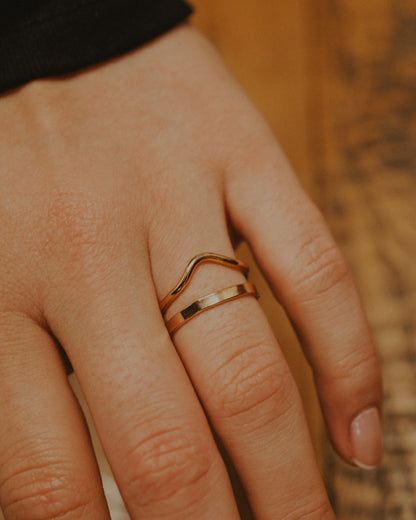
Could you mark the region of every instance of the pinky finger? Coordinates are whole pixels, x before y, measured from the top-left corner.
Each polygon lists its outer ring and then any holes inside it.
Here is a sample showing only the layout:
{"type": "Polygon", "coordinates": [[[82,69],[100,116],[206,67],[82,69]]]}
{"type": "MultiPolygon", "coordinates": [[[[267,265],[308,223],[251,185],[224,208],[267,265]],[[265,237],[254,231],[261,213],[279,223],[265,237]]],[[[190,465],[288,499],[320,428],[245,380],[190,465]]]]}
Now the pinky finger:
{"type": "Polygon", "coordinates": [[[260,266],[283,305],[301,338],[305,353],[312,367],[319,396],[333,444],[344,459],[361,467],[376,467],[380,462],[382,453],[381,416],[382,385],[380,368],[368,325],[352,276],[320,213],[303,191],[284,159],[275,154],[270,160],[261,179],[245,174],[231,185],[229,207],[233,223],[237,229],[248,241],[260,266]]]}
{"type": "Polygon", "coordinates": [[[42,520],[60,518],[67,520],[99,520],[110,519],[102,488],[101,482],[81,412],[66,379],[65,369],[52,338],[39,326],[30,320],[20,316],[4,315],[0,321],[0,392],[2,396],[0,407],[0,501],[6,520],[42,520]]]}

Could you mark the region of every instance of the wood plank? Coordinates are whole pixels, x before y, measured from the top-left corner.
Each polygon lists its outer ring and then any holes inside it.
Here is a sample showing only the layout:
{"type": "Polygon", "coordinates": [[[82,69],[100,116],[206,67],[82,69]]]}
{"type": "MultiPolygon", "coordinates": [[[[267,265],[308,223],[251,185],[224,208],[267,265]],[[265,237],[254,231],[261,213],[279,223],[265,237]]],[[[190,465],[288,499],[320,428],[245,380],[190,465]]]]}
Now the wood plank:
{"type": "MultiPolygon", "coordinates": [[[[207,31],[237,77],[266,116],[308,189],[323,210],[354,271],[379,349],[385,377],[385,464],[381,470],[370,474],[347,467],[327,449],[326,470],[328,484],[339,519],[414,519],[416,515],[415,395],[416,319],[416,271],[414,267],[416,249],[415,178],[416,155],[414,143],[416,134],[416,3],[412,0],[338,0],[261,2],[223,2],[212,0],[209,4],[200,0],[201,26],[207,31]]],[[[267,296],[265,307],[273,318],[277,311],[267,296]]]]}
{"type": "Polygon", "coordinates": [[[321,36],[321,79],[316,78],[320,86],[320,101],[321,154],[315,157],[315,170],[321,205],[354,271],[378,346],[384,373],[385,405],[385,458],[383,467],[378,471],[370,473],[351,469],[328,453],[327,463],[328,483],[339,520],[381,519],[416,519],[416,435],[416,271],[414,267],[416,254],[416,154],[414,145],[416,133],[416,3],[408,0],[322,0],[318,32],[321,36]]]}

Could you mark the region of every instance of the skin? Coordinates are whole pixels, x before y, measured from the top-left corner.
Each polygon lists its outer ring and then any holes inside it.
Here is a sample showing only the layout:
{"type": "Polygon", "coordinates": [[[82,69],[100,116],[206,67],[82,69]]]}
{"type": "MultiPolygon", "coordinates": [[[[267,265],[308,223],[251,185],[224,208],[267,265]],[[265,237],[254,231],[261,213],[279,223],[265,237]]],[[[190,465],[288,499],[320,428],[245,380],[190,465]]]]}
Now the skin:
{"type": "MultiPolygon", "coordinates": [[[[68,385],[62,354],[64,349],[78,377],[103,446],[132,519],[239,519],[226,470],[209,427],[213,428],[231,456],[257,520],[334,519],[314,457],[298,392],[275,338],[256,299],[247,297],[202,313],[170,338],[157,305],[177,281],[190,258],[201,251],[215,251],[231,256],[240,238],[247,240],[272,287],[298,331],[315,375],[317,388],[333,445],[344,460],[352,462],[351,421],[362,411],[374,405],[381,409],[381,375],[369,330],[351,275],[319,212],[300,187],[267,125],[223,66],[215,51],[193,27],[184,24],[136,51],[71,76],[35,81],[0,97],[0,295],[0,500],[7,519],[109,519],[96,464],[81,413],[68,385]]],[[[202,265],[188,288],[169,311],[169,316],[203,295],[245,280],[240,273],[220,266],[202,265]]]]}

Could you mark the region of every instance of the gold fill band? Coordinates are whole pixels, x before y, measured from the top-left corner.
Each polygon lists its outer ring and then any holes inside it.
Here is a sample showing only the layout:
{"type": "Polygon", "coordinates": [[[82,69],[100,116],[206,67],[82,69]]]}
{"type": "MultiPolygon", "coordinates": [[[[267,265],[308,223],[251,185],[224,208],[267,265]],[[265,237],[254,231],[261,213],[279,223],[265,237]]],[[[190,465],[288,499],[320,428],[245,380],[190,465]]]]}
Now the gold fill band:
{"type": "Polygon", "coordinates": [[[170,319],[166,323],[169,334],[172,334],[190,320],[202,312],[212,307],[217,306],[230,300],[236,299],[245,296],[251,296],[259,297],[256,287],[247,281],[246,283],[234,285],[208,295],[196,301],[175,315],[170,319]]]}

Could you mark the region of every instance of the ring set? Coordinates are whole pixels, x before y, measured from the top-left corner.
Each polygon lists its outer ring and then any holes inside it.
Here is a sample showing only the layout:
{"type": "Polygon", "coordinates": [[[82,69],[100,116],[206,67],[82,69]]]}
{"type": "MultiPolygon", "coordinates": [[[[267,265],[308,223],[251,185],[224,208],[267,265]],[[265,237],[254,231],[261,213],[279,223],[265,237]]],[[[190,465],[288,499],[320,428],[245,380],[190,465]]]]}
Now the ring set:
{"type": "Polygon", "coordinates": [[[250,296],[259,297],[256,287],[251,283],[247,282],[227,287],[203,297],[197,300],[166,321],[165,315],[168,309],[171,305],[186,288],[189,284],[195,272],[202,263],[214,263],[240,271],[247,277],[249,269],[247,265],[242,261],[219,254],[213,253],[202,253],[192,258],[188,264],[181,278],[174,288],[160,301],[160,309],[165,321],[169,334],[173,334],[186,323],[201,313],[211,308],[235,299],[245,296],[250,296]]]}

